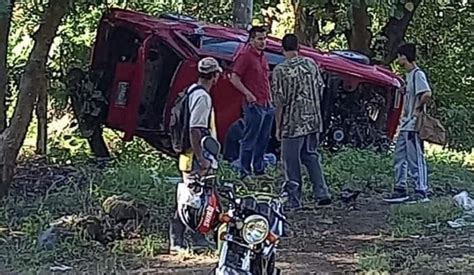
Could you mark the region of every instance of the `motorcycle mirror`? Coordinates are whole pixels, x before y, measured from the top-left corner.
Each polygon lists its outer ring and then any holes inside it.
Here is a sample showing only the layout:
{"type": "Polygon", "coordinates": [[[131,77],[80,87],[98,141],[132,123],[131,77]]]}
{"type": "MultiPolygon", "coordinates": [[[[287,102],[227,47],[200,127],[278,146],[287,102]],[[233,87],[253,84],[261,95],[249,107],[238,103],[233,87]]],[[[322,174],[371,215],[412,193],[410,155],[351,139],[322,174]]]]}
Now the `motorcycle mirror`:
{"type": "Polygon", "coordinates": [[[207,137],[202,138],[201,143],[202,148],[215,157],[219,154],[220,150],[220,143],[214,138],[210,136],[205,136],[207,137]]]}

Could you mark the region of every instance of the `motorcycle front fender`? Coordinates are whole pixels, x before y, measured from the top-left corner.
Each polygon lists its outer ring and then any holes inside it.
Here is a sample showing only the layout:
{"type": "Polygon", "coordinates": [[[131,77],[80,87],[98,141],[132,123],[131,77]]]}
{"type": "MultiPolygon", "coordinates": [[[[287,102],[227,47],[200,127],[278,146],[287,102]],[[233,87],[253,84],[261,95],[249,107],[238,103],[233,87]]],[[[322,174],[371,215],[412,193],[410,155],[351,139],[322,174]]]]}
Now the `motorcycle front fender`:
{"type": "Polygon", "coordinates": [[[216,275],[227,275],[231,274],[242,275],[253,275],[250,271],[251,259],[251,250],[247,251],[243,257],[240,261],[241,265],[239,270],[233,268],[226,265],[226,259],[228,255],[229,249],[229,242],[227,241],[223,241],[222,244],[221,248],[219,251],[219,260],[218,265],[216,269],[216,275]]]}

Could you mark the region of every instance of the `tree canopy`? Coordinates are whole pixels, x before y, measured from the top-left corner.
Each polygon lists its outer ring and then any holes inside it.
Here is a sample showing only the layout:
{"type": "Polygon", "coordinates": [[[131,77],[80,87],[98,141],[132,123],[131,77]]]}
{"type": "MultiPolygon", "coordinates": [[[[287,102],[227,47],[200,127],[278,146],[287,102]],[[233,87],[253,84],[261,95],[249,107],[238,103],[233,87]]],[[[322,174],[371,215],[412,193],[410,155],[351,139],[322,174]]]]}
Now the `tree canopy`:
{"type": "MultiPolygon", "coordinates": [[[[393,0],[385,1],[363,0],[254,0],[254,23],[262,23],[271,26],[272,34],[280,37],[287,32],[295,32],[305,44],[325,50],[348,48],[368,55],[374,63],[398,69],[394,62],[397,47],[405,41],[415,42],[419,47],[418,57],[419,65],[424,68],[434,89],[434,100],[433,109],[449,128],[450,148],[458,150],[471,150],[474,145],[474,112],[474,92],[472,83],[473,61],[473,48],[472,41],[473,17],[472,4],[468,1],[449,1],[393,0]]],[[[185,14],[207,21],[227,25],[232,25],[232,0],[185,1],[87,0],[67,2],[67,9],[62,17],[48,54],[46,72],[46,91],[50,98],[48,105],[49,121],[69,113],[65,79],[66,72],[73,67],[87,68],[98,22],[102,13],[110,7],[119,7],[137,10],[156,16],[165,12],[185,14]]],[[[9,116],[6,125],[11,125],[13,108],[11,103],[19,100],[21,81],[24,77],[33,47],[38,41],[34,34],[45,20],[44,15],[55,1],[11,1],[0,1],[0,15],[2,27],[0,37],[8,38],[8,47],[2,57],[8,69],[1,72],[7,85],[0,84],[0,96],[6,94],[6,102],[0,101],[0,105],[6,104],[9,116]]]]}

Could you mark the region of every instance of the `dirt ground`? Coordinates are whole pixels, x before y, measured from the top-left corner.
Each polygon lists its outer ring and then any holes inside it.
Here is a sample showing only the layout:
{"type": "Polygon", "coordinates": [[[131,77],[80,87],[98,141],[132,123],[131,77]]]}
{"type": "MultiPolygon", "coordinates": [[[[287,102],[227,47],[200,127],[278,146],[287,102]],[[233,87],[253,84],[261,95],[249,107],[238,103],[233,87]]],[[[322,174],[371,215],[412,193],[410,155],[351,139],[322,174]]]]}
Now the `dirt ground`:
{"type": "MultiPolygon", "coordinates": [[[[331,207],[306,209],[293,213],[288,213],[291,225],[288,236],[283,239],[278,256],[278,265],[282,270],[284,274],[309,274],[332,273],[350,273],[356,271],[356,252],[360,249],[375,241],[386,237],[387,227],[385,220],[389,206],[376,199],[361,196],[355,210],[349,210],[337,203],[331,207]]],[[[198,256],[187,259],[177,256],[164,255],[157,259],[157,263],[151,265],[149,270],[143,270],[139,272],[146,272],[166,274],[209,274],[216,260],[205,257],[200,260],[198,256]]]]}
{"type": "MultiPolygon", "coordinates": [[[[427,237],[413,236],[406,239],[396,239],[391,236],[386,219],[390,206],[382,202],[379,197],[360,196],[355,210],[350,210],[336,202],[333,206],[324,208],[303,210],[289,215],[292,226],[289,236],[284,239],[279,250],[277,265],[281,268],[284,274],[353,274],[359,272],[357,264],[357,255],[363,250],[374,245],[381,247],[386,252],[393,253],[391,261],[392,272],[419,272],[423,273],[444,272],[450,272],[450,267],[466,255],[474,255],[473,236],[465,232],[460,235],[439,235],[427,237]]],[[[138,271],[153,274],[209,274],[216,260],[209,257],[196,256],[185,259],[181,256],[162,255],[146,269],[138,271]]],[[[462,260],[462,271],[474,271],[474,258],[470,261],[462,260]]]]}
{"type": "MultiPolygon", "coordinates": [[[[451,273],[455,271],[468,274],[474,274],[474,230],[452,230],[448,232],[441,230],[434,234],[425,236],[411,236],[404,239],[392,237],[392,229],[387,221],[391,206],[382,202],[380,192],[368,191],[372,194],[360,194],[354,209],[346,207],[338,199],[329,207],[317,208],[310,206],[293,213],[287,213],[291,225],[288,229],[288,236],[284,237],[278,250],[277,266],[281,268],[284,274],[353,274],[361,271],[361,256],[369,249],[376,248],[375,257],[364,262],[371,268],[385,265],[393,272],[432,274],[436,272],[451,273]],[[388,262],[378,254],[388,255],[388,262]]],[[[154,258],[147,258],[145,264],[140,263],[141,268],[137,269],[114,262],[104,263],[103,259],[96,263],[91,263],[93,269],[87,264],[84,270],[90,270],[89,274],[124,274],[123,270],[127,270],[126,274],[209,274],[218,260],[214,257],[202,255],[188,256],[172,256],[164,254],[154,258]],[[107,266],[102,268],[95,269],[96,266],[107,266]]],[[[17,193],[36,194],[38,190],[28,190],[29,186],[22,185],[17,193]]],[[[54,176],[54,170],[48,172],[54,176]]],[[[49,190],[51,187],[41,186],[49,190]]]]}

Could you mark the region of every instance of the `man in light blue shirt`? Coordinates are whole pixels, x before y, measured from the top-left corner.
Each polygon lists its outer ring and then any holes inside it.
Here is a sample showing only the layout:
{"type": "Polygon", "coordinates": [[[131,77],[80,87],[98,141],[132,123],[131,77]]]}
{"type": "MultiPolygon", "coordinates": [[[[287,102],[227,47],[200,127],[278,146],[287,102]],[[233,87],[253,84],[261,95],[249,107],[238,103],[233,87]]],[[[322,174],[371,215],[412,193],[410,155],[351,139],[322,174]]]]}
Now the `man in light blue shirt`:
{"type": "Polygon", "coordinates": [[[427,167],[423,151],[423,142],[420,138],[416,128],[416,123],[417,117],[426,109],[426,104],[431,97],[432,92],[424,72],[416,65],[416,46],[413,44],[404,44],[398,48],[398,61],[403,68],[407,71],[406,78],[405,97],[403,111],[400,122],[399,132],[396,143],[394,164],[395,168],[395,183],[394,192],[388,196],[383,200],[390,203],[412,202],[423,201],[421,202],[429,201],[427,194],[428,190],[427,167]],[[414,195],[410,196],[408,192],[407,177],[408,172],[416,182],[414,195]]]}

